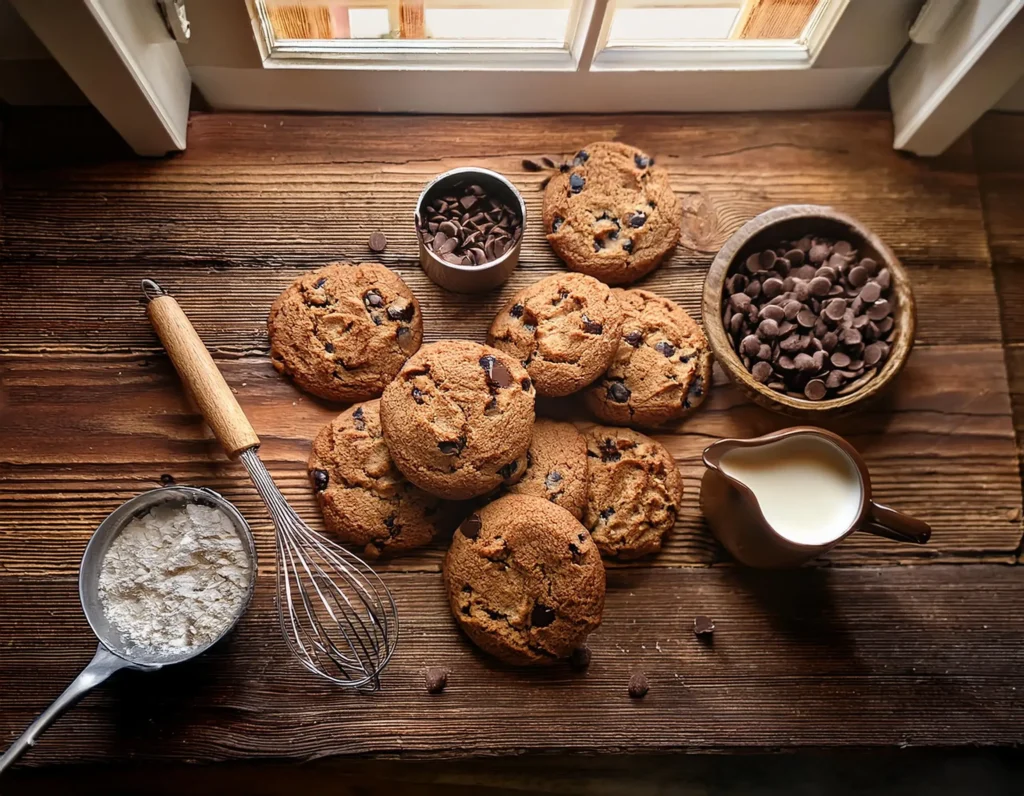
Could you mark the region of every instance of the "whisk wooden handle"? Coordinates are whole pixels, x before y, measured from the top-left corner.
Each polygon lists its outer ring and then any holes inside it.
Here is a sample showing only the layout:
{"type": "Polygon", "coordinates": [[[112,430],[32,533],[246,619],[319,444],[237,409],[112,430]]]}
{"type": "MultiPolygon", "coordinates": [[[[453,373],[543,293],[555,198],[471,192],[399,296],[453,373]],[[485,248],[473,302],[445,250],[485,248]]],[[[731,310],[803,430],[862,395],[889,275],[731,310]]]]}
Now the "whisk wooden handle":
{"type": "Polygon", "coordinates": [[[174,297],[164,294],[152,299],[148,305],[148,315],[181,379],[219,441],[229,456],[234,458],[244,450],[258,446],[259,439],[201,339],[174,297]]]}

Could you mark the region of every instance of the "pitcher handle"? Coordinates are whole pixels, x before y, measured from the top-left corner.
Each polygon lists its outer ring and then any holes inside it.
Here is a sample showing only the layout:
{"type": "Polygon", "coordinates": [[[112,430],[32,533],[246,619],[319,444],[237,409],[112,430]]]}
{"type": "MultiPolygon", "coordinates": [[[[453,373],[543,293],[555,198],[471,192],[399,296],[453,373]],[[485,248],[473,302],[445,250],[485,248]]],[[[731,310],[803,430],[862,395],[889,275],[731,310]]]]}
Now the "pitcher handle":
{"type": "Polygon", "coordinates": [[[879,503],[872,501],[870,505],[869,517],[868,522],[860,529],[866,532],[896,541],[915,544],[924,544],[929,541],[931,534],[930,526],[920,520],[896,511],[879,503]]]}

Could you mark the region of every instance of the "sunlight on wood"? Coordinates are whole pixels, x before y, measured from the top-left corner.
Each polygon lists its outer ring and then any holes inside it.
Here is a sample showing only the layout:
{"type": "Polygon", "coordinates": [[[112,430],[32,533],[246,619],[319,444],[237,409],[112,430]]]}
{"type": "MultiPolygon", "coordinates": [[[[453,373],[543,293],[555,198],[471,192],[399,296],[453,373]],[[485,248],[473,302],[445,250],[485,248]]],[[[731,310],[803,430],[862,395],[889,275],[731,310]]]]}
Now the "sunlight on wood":
{"type": "Polygon", "coordinates": [[[817,6],[820,0],[748,0],[741,13],[740,19],[734,30],[734,38],[743,39],[794,39],[800,36],[817,6]]]}

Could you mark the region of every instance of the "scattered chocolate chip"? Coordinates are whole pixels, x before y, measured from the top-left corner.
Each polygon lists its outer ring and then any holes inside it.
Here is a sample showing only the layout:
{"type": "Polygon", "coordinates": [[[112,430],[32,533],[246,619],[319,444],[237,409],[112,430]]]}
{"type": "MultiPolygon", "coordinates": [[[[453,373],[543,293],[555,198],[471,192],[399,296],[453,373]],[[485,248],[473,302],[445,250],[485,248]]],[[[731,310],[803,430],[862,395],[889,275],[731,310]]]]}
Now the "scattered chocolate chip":
{"type": "Polygon", "coordinates": [[[592,653],[588,646],[584,645],[574,649],[571,653],[569,659],[570,666],[573,670],[580,671],[587,669],[591,663],[592,653]]]}
{"type": "Polygon", "coordinates": [[[648,217],[643,213],[639,212],[634,214],[630,217],[628,222],[631,227],[636,228],[641,228],[645,223],[648,217]]]}
{"type": "Polygon", "coordinates": [[[375,231],[370,235],[368,243],[369,247],[373,252],[380,253],[386,249],[388,241],[384,233],[379,231],[375,231]]]}
{"type": "Polygon", "coordinates": [[[329,486],[329,475],[325,470],[319,469],[314,469],[311,474],[315,491],[320,492],[324,491],[329,486]]]}
{"type": "Polygon", "coordinates": [[[627,239],[622,242],[622,247],[624,251],[628,254],[632,253],[633,249],[633,244],[632,240],[627,239]]]}
{"type": "Polygon", "coordinates": [[[415,308],[412,302],[404,299],[399,299],[388,306],[386,313],[389,319],[393,321],[411,321],[415,313],[415,308]]]}
{"type": "Polygon", "coordinates": [[[519,318],[523,316],[524,312],[524,305],[517,303],[510,310],[510,314],[512,317],[519,318]]]}
{"type": "Polygon", "coordinates": [[[588,161],[590,157],[588,152],[584,150],[580,150],[576,155],[573,160],[573,166],[579,166],[588,161]]]}
{"type": "Polygon", "coordinates": [[[652,162],[650,158],[643,154],[638,152],[634,156],[634,161],[637,167],[641,169],[645,169],[650,166],[652,162]]]}
{"type": "Polygon", "coordinates": [[[603,331],[603,326],[599,323],[591,320],[586,314],[582,314],[581,317],[584,331],[588,334],[600,335],[603,331]]]}
{"type": "Polygon", "coordinates": [[[424,674],[424,684],[428,693],[433,694],[440,694],[446,689],[448,673],[446,669],[439,667],[430,667],[424,674]]]}
{"type": "Polygon", "coordinates": [[[557,471],[554,470],[549,472],[545,478],[545,488],[549,491],[557,491],[562,480],[562,475],[557,471]]]}
{"type": "Polygon", "coordinates": [[[712,619],[703,615],[699,615],[694,620],[693,631],[696,636],[709,636],[713,634],[715,629],[715,625],[712,619]]]}
{"type": "Polygon", "coordinates": [[[639,699],[645,697],[649,691],[650,687],[648,679],[643,672],[637,672],[632,675],[628,683],[628,690],[629,696],[635,699],[639,699]]]}
{"type": "Polygon", "coordinates": [[[643,333],[639,331],[631,331],[625,335],[623,339],[632,347],[637,348],[643,341],[643,333]]]}
{"type": "Polygon", "coordinates": [[[160,482],[162,486],[171,486],[176,484],[176,481],[173,475],[165,473],[160,476],[160,482]]]}
{"type": "Polygon", "coordinates": [[[327,353],[334,353],[335,349],[333,344],[330,342],[324,342],[324,348],[327,353]]]}
{"type": "MultiPolygon", "coordinates": [[[[607,507],[599,512],[600,518],[607,521],[609,518],[615,514],[615,509],[611,507],[607,507]]],[[[618,457],[617,455],[616,461],[618,457]]]]}
{"type": "Polygon", "coordinates": [[[319,289],[325,285],[327,281],[327,277],[322,277],[315,283],[314,288],[319,289]]]}
{"type": "Polygon", "coordinates": [[[478,537],[482,525],[482,521],[480,515],[474,512],[461,523],[458,530],[467,538],[474,539],[478,537]]]}
{"type": "Polygon", "coordinates": [[[417,404],[423,404],[424,402],[423,395],[422,391],[415,387],[413,387],[411,393],[414,400],[417,404]]]}
{"type": "Polygon", "coordinates": [[[521,384],[522,391],[529,392],[532,387],[532,382],[530,378],[524,378],[521,384]]]}
{"type": "Polygon", "coordinates": [[[546,627],[552,624],[556,618],[556,614],[554,610],[544,605],[538,603],[533,608],[531,612],[531,625],[534,627],[546,627]]]}
{"type": "Polygon", "coordinates": [[[570,189],[571,193],[578,194],[583,190],[585,184],[585,180],[580,174],[572,174],[570,177],[570,189]]]}
{"type": "Polygon", "coordinates": [[[656,351],[660,352],[664,357],[672,357],[676,352],[676,348],[670,343],[666,341],[659,341],[654,347],[656,351]]]}
{"type": "Polygon", "coordinates": [[[369,308],[378,308],[384,306],[384,300],[380,293],[375,290],[370,290],[364,296],[364,304],[369,308]]]}
{"type": "Polygon", "coordinates": [[[359,406],[353,414],[353,427],[357,430],[365,430],[366,426],[364,415],[363,407],[359,406]]]}
{"type": "Polygon", "coordinates": [[[552,222],[552,232],[557,232],[564,222],[564,219],[559,217],[555,217],[552,222]]]}

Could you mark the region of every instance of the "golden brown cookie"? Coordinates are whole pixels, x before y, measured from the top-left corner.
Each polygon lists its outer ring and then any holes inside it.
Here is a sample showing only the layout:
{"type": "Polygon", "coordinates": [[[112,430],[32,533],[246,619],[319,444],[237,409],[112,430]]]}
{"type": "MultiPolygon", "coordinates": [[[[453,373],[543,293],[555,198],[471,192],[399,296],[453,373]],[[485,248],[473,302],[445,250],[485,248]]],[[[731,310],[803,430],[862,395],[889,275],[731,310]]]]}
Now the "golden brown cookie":
{"type": "Polygon", "coordinates": [[[335,263],[297,278],[274,302],[268,320],[272,363],[278,371],[290,376],[299,387],[323,398],[344,402],[365,400],[380,395],[408,357],[417,351],[422,341],[422,316],[415,296],[399,276],[382,265],[335,263]]]}
{"type": "Polygon", "coordinates": [[[605,573],[599,552],[584,527],[564,509],[544,499],[525,495],[510,495],[489,504],[463,521],[454,536],[444,564],[444,577],[451,610],[460,627],[477,646],[505,662],[520,665],[546,665],[567,657],[600,625],[605,593],[605,573]]]}
{"type": "Polygon", "coordinates": [[[589,409],[604,422],[624,425],[646,427],[655,426],[687,416],[702,403],[711,385],[712,354],[708,341],[700,325],[675,303],[645,290],[614,289],[614,294],[624,312],[624,320],[617,352],[608,370],[585,393],[585,401],[589,409]]]}
{"type": "Polygon", "coordinates": [[[469,341],[445,340],[425,346],[411,358],[385,390],[380,409],[385,440],[395,464],[410,481],[437,496],[460,500],[475,497],[521,477],[521,463],[529,446],[534,420],[535,390],[527,373],[515,358],[490,347],[469,341]]]}
{"type": "Polygon", "coordinates": [[[562,273],[542,279],[515,294],[492,322],[488,335],[489,344],[517,358],[527,368],[539,395],[562,396],[578,391],[596,379],[608,367],[617,348],[622,314],[609,288],[600,281],[582,274],[562,273]]]}
{"type": "Polygon", "coordinates": [[[410,483],[393,464],[382,436],[378,399],[352,406],[323,428],[314,440],[308,463],[308,472],[328,530],[338,535],[344,542],[359,546],[367,557],[398,554],[429,543],[434,535],[441,501],[410,483]]]}
{"type": "Polygon", "coordinates": [[[587,449],[584,437],[573,424],[544,419],[539,419],[535,422],[532,440],[528,451],[525,473],[519,482],[507,488],[509,493],[531,495],[546,499],[566,509],[578,520],[582,517],[587,495],[587,449]]]}
{"type": "Polygon", "coordinates": [[[654,165],[653,159],[631,146],[616,142],[600,142],[588,145],[577,153],[569,166],[551,179],[544,194],[543,221],[548,240],[556,253],[572,269],[595,277],[611,285],[631,283],[652,271],[675,246],[680,238],[681,206],[671,187],[667,171],[654,165]]]}
{"type": "Polygon", "coordinates": [[[583,520],[603,556],[624,559],[633,559],[660,550],[664,535],[674,527],[683,492],[683,480],[671,455],[660,443],[638,432],[625,428],[595,426],[585,432],[588,449],[588,498],[583,520]]]}

